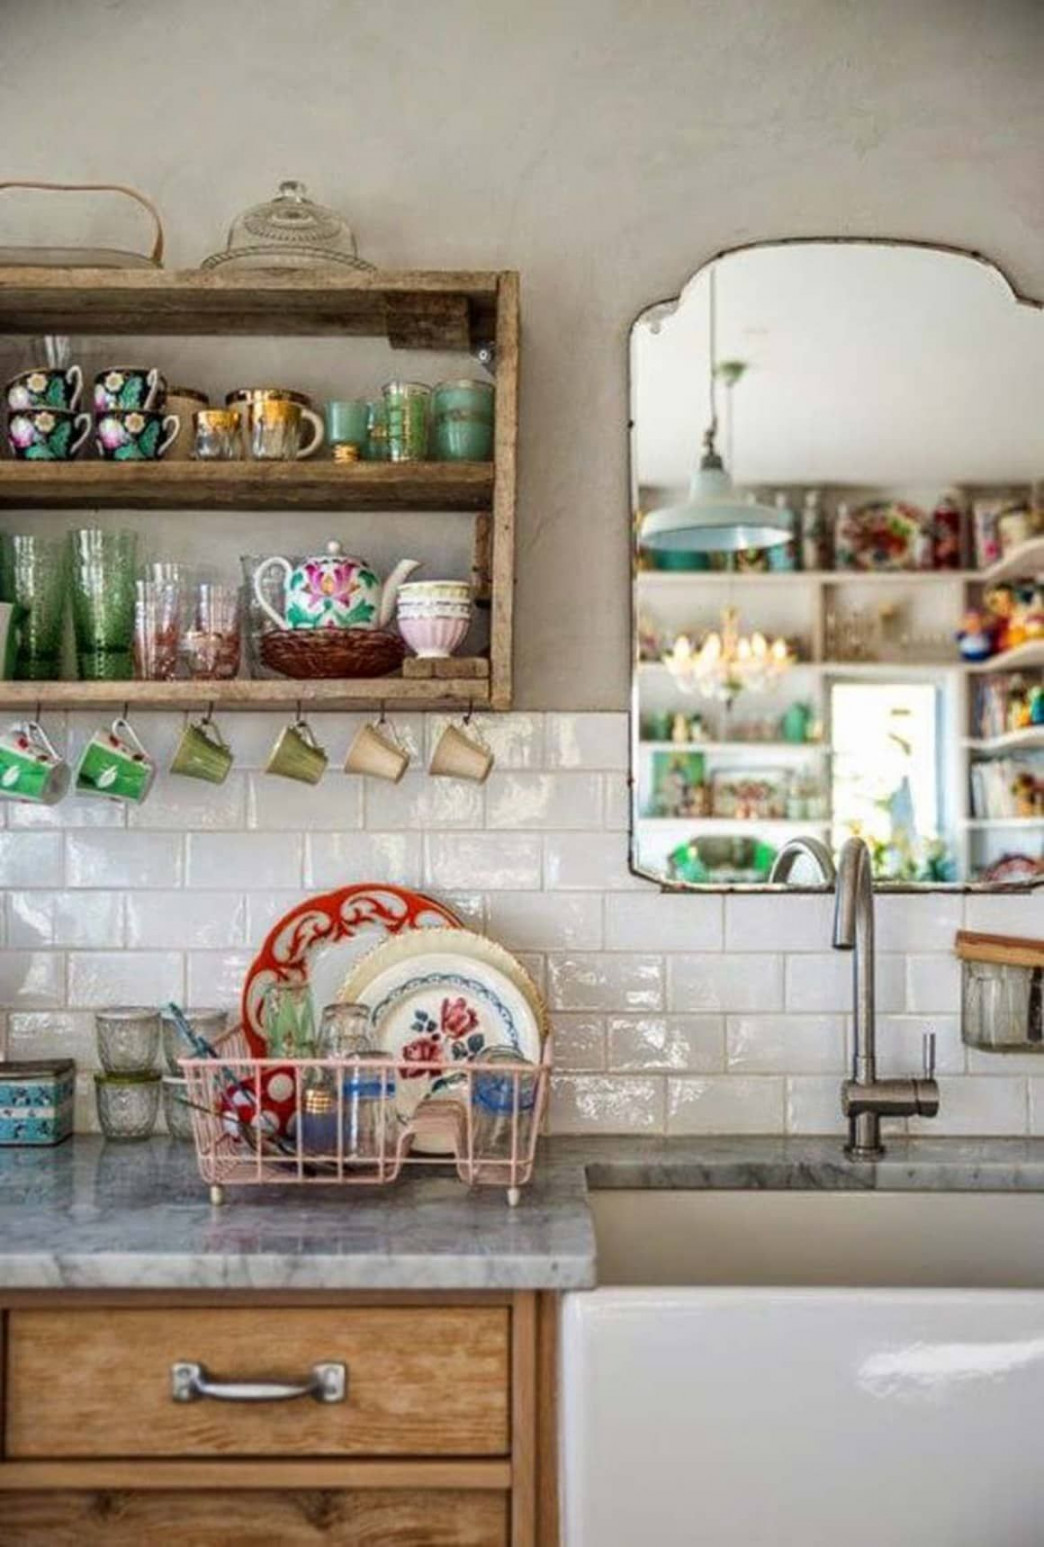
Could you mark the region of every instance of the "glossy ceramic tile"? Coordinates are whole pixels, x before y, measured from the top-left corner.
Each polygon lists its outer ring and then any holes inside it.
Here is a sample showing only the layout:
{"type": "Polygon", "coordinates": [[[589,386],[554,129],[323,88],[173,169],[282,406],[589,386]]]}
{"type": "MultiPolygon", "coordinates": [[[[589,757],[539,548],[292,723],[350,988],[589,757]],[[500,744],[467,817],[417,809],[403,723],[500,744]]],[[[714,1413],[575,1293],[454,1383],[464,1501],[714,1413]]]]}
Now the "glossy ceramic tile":
{"type": "Polygon", "coordinates": [[[63,830],[80,827],[126,827],[126,811],[121,803],[68,793],[55,807],[14,800],[0,801],[0,816],[6,816],[6,821],[0,824],[12,830],[63,830]]]}
{"type": "Polygon", "coordinates": [[[246,802],[246,777],[233,771],[222,785],[214,785],[209,782],[160,772],[147,799],[141,806],[131,807],[127,813],[127,826],[133,830],[206,831],[234,830],[244,826],[246,802]]]}
{"type": "Polygon", "coordinates": [[[608,1020],[608,1064],[613,1071],[719,1073],[725,1070],[725,1018],[717,1015],[648,1015],[609,1015],[608,1020]]]}
{"type": "Polygon", "coordinates": [[[541,847],[538,835],[506,833],[465,834],[430,832],[425,836],[425,883],[433,887],[455,890],[480,887],[493,891],[538,889],[541,884],[541,847]]]}
{"type": "Polygon", "coordinates": [[[729,1015],[727,1023],[727,1065],[729,1070],[744,1073],[814,1074],[833,1073],[840,1076],[845,1069],[845,1028],[842,1016],[746,1015],[729,1015]]]}
{"type": "Polygon", "coordinates": [[[59,1008],[66,1003],[66,959],[62,953],[55,951],[31,950],[6,950],[0,953],[0,1007],[18,1010],[59,1008]]]}
{"type": "Polygon", "coordinates": [[[186,885],[190,888],[227,889],[230,883],[244,890],[284,887],[301,878],[304,840],[300,834],[290,832],[276,833],[251,832],[234,834],[190,833],[187,839],[186,885]]]}
{"type": "Polygon", "coordinates": [[[251,950],[222,952],[190,951],[186,958],[186,992],[189,1004],[223,1006],[238,1011],[244,980],[255,954],[251,950]]]}
{"type": "Polygon", "coordinates": [[[602,944],[602,907],[600,898],[583,894],[557,895],[535,892],[494,892],[489,895],[488,924],[491,934],[509,948],[543,951],[559,949],[599,949],[602,944]]]}
{"type": "Polygon", "coordinates": [[[781,1077],[729,1075],[696,1079],[672,1078],[668,1080],[667,1130],[668,1134],[762,1134],[782,1132],[784,1119],[784,1081],[781,1077]]]}
{"type": "MultiPolygon", "coordinates": [[[[786,1006],[789,1012],[850,1012],[853,1004],[853,953],[830,950],[824,953],[796,954],[788,957],[786,975],[786,1006]]],[[[878,1014],[900,1012],[906,1007],[904,959],[900,956],[877,953],[876,961],[875,988],[878,1014]]]]}
{"type": "Polygon", "coordinates": [[[876,949],[881,952],[921,951],[947,953],[952,952],[955,934],[961,928],[966,899],[958,895],[933,893],[925,895],[878,895],[875,901],[875,923],[876,949]]]}
{"type": "Polygon", "coordinates": [[[73,1058],[80,1067],[93,1068],[98,1066],[94,1016],[90,1011],[36,1010],[32,1011],[11,1011],[7,1017],[7,1057],[12,1058],[73,1058]]]}
{"type": "MultiPolygon", "coordinates": [[[[359,832],[361,833],[308,834],[305,841],[304,882],[308,889],[326,889],[377,879],[408,887],[419,887],[422,879],[423,836],[419,833],[391,832],[359,832]]],[[[285,886],[290,877],[283,875],[280,883],[285,886]]],[[[473,878],[472,884],[482,884],[473,878]]]]}
{"type": "Polygon", "coordinates": [[[180,834],[119,831],[74,831],[66,835],[66,878],[68,886],[75,888],[117,887],[122,888],[167,888],[181,886],[183,870],[183,840],[180,834]]]}
{"type": "MultiPolygon", "coordinates": [[[[544,740],[544,716],[539,714],[511,713],[500,715],[478,713],[473,718],[472,725],[494,754],[498,770],[539,768],[543,766],[544,740]]],[[[449,723],[460,724],[460,717],[441,713],[428,714],[425,762],[429,761],[440,736],[449,723]]]]}
{"type": "Polygon", "coordinates": [[[158,1005],[173,999],[183,1003],[185,990],[184,957],[177,951],[125,951],[70,952],[68,959],[68,1005],[78,1008],[95,1008],[114,1005],[158,1005]]]}
{"type": "Polygon", "coordinates": [[[989,933],[1000,933],[1038,939],[1044,936],[1044,887],[1037,887],[1031,891],[1008,896],[1004,895],[968,896],[965,900],[965,927],[970,930],[989,933]]]}
{"type": "Polygon", "coordinates": [[[63,885],[63,835],[57,832],[27,831],[0,831],[0,880],[4,886],[43,888],[63,885]]]}
{"type": "Polygon", "coordinates": [[[720,950],[722,943],[722,898],[710,896],[644,892],[633,894],[610,895],[605,898],[606,947],[610,949],[655,949],[674,952],[720,950]]]}
{"type": "Polygon", "coordinates": [[[431,776],[421,770],[406,773],[398,785],[374,777],[357,780],[364,802],[366,827],[378,830],[463,828],[468,829],[482,828],[484,821],[484,789],[472,782],[431,776]]]}
{"type": "Polygon", "coordinates": [[[24,891],[8,893],[8,943],[14,947],[118,947],[124,944],[124,900],[121,894],[109,891],[49,892],[24,891]]]}
{"type": "Polygon", "coordinates": [[[312,786],[301,782],[255,772],[247,776],[246,824],[249,828],[280,832],[295,831],[346,831],[360,828],[363,824],[363,781],[329,768],[318,785],[312,786]]]}
{"type": "Polygon", "coordinates": [[[655,1133],[663,1131],[665,1088],[662,1079],[627,1076],[587,1076],[582,1078],[557,1074],[552,1081],[550,1120],[553,1131],[560,1134],[579,1133],[655,1133]]]}
{"type": "Polygon", "coordinates": [[[912,1012],[958,1012],[961,1000],[961,981],[960,964],[956,957],[935,955],[931,956],[911,955],[906,957],[906,985],[907,1007],[912,1012]]]}
{"type": "Polygon", "coordinates": [[[675,955],[668,958],[668,1005],[674,1011],[773,1011],[783,1008],[783,957],[774,954],[746,955],[704,953],[691,955],[675,955]]]}
{"type": "Polygon", "coordinates": [[[628,738],[628,718],[624,713],[548,713],[545,717],[545,763],[548,768],[575,768],[613,770],[625,770],[628,766],[629,753],[628,738]]]}
{"type": "Polygon", "coordinates": [[[654,955],[574,953],[548,955],[548,991],[551,1008],[567,1010],[657,1010],[664,1007],[664,967],[662,958],[654,955]]]}
{"type": "Polygon", "coordinates": [[[1026,1078],[1000,1075],[992,1076],[939,1077],[940,1109],[936,1119],[914,1117],[909,1120],[910,1134],[933,1135],[1018,1135],[1028,1132],[1029,1114],[1027,1083],[1026,1078]]]}
{"type": "Polygon", "coordinates": [[[785,1086],[785,1126],[787,1134],[834,1134],[841,1136],[847,1133],[847,1122],[842,1112],[840,1095],[841,1081],[836,1075],[797,1075],[786,1078],[785,1086]]]}
{"type": "Polygon", "coordinates": [[[627,864],[627,842],[624,833],[557,833],[548,835],[544,841],[545,863],[545,885],[548,890],[648,891],[651,883],[630,873],[627,864]]]}
{"type": "Polygon", "coordinates": [[[491,828],[533,831],[554,830],[601,830],[603,824],[602,781],[596,773],[503,773],[494,771],[486,787],[486,825],[491,828]]]}
{"type": "Polygon", "coordinates": [[[243,945],[246,939],[246,899],[240,892],[138,892],[128,894],[126,901],[127,945],[133,949],[166,947],[179,950],[197,948],[220,949],[243,945]]]}
{"type": "Polygon", "coordinates": [[[606,772],[603,776],[604,790],[604,825],[607,830],[628,835],[631,823],[631,799],[627,774],[606,772]]]}
{"type": "Polygon", "coordinates": [[[596,1014],[555,1011],[551,1017],[553,1037],[554,1067],[562,1073],[591,1072],[604,1072],[607,1063],[605,1018],[596,1014]]]}
{"type": "MultiPolygon", "coordinates": [[[[877,1020],[877,1053],[879,1074],[884,1078],[916,1075],[923,1067],[923,1038],[926,1033],[934,1033],[936,1045],[936,1068],[939,1075],[963,1074],[965,1067],[966,1050],[961,1039],[959,1017],[955,1015],[914,1014],[910,1015],[878,1015],[877,1020]]],[[[1017,1072],[1009,1069],[1006,1063],[995,1056],[989,1073],[1017,1072]]]]}
{"type": "Polygon", "coordinates": [[[727,896],[724,900],[725,928],[725,948],[730,951],[755,952],[769,949],[777,951],[822,951],[830,947],[834,908],[833,897],[802,895],[782,897],[778,895],[727,896]]]}

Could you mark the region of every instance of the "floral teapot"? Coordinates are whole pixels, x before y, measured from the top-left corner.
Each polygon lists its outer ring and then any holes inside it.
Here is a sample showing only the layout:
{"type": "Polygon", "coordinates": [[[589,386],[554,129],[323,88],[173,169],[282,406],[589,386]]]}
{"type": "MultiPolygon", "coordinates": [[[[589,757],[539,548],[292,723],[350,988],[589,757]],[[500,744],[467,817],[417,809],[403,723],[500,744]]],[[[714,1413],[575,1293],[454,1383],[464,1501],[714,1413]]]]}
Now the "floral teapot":
{"type": "Polygon", "coordinates": [[[372,629],[386,627],[393,615],[399,586],[419,567],[419,560],[405,559],[399,562],[383,585],[365,560],[344,554],[340,543],[332,539],[323,554],[310,556],[295,567],[283,556],[272,556],[264,560],[253,573],[253,592],[261,611],[281,629],[305,629],[327,627],[372,629]],[[281,616],[264,592],[264,577],[277,569],[283,571],[285,616],[281,616]]]}

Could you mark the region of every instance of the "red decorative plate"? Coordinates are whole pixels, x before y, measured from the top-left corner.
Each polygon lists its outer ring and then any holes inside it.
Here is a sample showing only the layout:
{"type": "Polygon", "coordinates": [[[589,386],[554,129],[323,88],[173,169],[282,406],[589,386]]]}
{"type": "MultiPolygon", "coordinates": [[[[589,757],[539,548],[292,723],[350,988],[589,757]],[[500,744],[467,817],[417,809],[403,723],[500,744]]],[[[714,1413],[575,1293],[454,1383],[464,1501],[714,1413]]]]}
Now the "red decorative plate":
{"type": "Polygon", "coordinates": [[[360,883],[305,899],[274,924],[248,971],[241,1000],[241,1021],[254,1057],[265,1057],[266,1045],[263,1030],[263,1000],[268,988],[275,983],[301,983],[309,980],[311,952],[351,939],[361,930],[375,928],[390,936],[415,928],[461,928],[460,920],[446,907],[423,894],[395,886],[376,883],[360,883]]]}

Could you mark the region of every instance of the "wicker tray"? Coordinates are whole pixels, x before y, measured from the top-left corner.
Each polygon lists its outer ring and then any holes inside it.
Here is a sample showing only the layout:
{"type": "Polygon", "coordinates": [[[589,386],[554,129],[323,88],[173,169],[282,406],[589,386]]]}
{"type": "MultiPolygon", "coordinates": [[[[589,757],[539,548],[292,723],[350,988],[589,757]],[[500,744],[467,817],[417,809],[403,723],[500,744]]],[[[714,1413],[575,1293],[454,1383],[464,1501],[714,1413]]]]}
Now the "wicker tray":
{"type": "Polygon", "coordinates": [[[259,651],[262,663],[269,669],[296,679],[370,677],[387,675],[400,669],[405,653],[405,644],[398,635],[384,630],[353,628],[318,628],[297,630],[267,630],[260,636],[259,651]]]}

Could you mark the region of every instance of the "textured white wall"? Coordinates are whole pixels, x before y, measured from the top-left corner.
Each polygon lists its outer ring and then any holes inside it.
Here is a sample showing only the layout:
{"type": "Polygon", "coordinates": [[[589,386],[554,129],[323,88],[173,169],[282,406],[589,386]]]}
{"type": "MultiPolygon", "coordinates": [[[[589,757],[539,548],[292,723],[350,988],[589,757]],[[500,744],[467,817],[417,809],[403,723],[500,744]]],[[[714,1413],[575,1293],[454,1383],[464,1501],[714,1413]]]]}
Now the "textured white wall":
{"type": "Polygon", "coordinates": [[[169,263],[190,266],[222,241],[229,216],[293,174],[354,218],[366,254],[387,266],[512,266],[522,270],[525,337],[517,646],[520,707],[622,708],[626,701],[628,654],[625,438],[627,329],[649,301],[672,293],[714,249],[776,234],[888,234],[950,241],[987,250],[1026,289],[1044,294],[1044,92],[1044,7],[1032,0],[613,0],[445,0],[377,5],[346,0],[93,0],[4,0],[0,8],[0,163],[4,175],[132,182],[158,200],[169,228],[169,263]]]}

